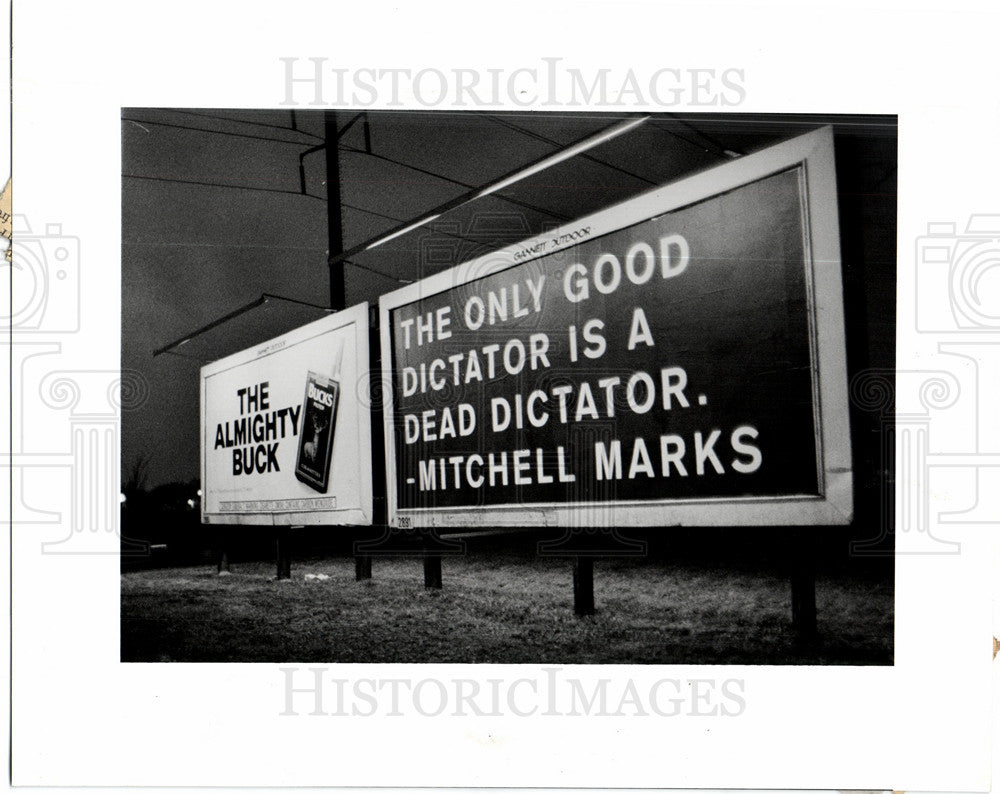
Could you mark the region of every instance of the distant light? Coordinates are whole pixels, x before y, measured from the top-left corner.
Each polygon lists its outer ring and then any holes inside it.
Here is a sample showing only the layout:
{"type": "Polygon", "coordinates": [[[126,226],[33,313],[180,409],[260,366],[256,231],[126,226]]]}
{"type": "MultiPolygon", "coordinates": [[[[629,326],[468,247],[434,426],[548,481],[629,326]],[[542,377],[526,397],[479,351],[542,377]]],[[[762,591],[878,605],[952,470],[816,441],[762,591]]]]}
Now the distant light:
{"type": "Polygon", "coordinates": [[[200,489],[198,489],[197,494],[198,497],[201,497],[203,494],[202,490],[200,489]]]}
{"type": "Polygon", "coordinates": [[[193,499],[188,499],[187,502],[188,506],[193,509],[195,507],[195,503],[193,499]]]}
{"type": "Polygon", "coordinates": [[[120,504],[124,504],[126,501],[126,497],[124,493],[120,493],[120,504]]]}

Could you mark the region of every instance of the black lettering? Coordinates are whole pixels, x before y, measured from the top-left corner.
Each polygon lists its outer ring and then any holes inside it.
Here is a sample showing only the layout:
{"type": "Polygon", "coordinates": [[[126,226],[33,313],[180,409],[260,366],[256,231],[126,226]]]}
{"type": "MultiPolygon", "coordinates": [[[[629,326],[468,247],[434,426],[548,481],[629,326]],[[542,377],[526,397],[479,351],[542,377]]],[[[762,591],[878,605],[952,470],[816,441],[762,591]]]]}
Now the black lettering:
{"type": "Polygon", "coordinates": [[[233,442],[227,442],[227,446],[229,446],[245,444],[247,440],[247,418],[242,416],[238,421],[234,421],[234,438],[233,442]]]}

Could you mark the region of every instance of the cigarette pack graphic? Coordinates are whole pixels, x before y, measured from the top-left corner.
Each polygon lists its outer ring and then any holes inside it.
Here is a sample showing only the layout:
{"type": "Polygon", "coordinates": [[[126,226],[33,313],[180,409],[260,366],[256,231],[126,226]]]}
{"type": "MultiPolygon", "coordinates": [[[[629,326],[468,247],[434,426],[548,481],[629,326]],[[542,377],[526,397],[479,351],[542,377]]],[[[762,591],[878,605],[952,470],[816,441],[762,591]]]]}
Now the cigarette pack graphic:
{"type": "Polygon", "coordinates": [[[339,382],[310,371],[308,373],[300,427],[298,452],[295,469],[295,477],[323,494],[328,489],[339,393],[339,382]]]}

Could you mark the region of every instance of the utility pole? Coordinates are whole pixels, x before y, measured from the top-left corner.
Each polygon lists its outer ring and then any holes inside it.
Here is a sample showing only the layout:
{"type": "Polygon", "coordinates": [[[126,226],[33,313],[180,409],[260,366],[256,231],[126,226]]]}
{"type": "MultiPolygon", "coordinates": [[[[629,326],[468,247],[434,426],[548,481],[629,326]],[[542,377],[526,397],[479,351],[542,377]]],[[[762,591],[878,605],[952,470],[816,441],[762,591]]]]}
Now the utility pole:
{"type": "MultiPolygon", "coordinates": [[[[341,205],[339,157],[339,139],[341,133],[338,129],[336,110],[324,112],[324,125],[328,226],[328,260],[330,307],[333,311],[343,310],[346,305],[346,294],[343,261],[335,261],[343,252],[342,218],[341,205]]],[[[372,579],[372,556],[355,552],[355,571],[357,582],[372,579]]],[[[374,370],[378,357],[378,342],[371,347],[369,364],[374,370]]],[[[370,420],[375,424],[376,418],[373,410],[370,420]]],[[[365,117],[365,132],[367,144],[367,117],[365,117]]],[[[372,338],[377,340],[377,334],[372,333],[372,338]]]]}
{"type": "Polygon", "coordinates": [[[338,146],[339,142],[336,111],[331,110],[324,113],[325,127],[324,131],[325,143],[326,177],[328,220],[328,259],[330,302],[330,308],[335,311],[344,310],[346,300],[343,262],[334,263],[334,259],[343,252],[339,156],[338,146]]]}

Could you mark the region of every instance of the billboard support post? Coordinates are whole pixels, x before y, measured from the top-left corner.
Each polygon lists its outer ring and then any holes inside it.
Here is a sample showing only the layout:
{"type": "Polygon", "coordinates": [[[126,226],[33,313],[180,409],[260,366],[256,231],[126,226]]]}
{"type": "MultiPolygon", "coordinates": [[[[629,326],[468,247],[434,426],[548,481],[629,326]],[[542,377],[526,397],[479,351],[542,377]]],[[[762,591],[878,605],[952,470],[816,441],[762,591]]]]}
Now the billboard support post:
{"type": "Polygon", "coordinates": [[[442,558],[439,552],[426,549],[423,556],[424,566],[424,587],[430,589],[442,589],[443,585],[442,574],[442,558]]]}
{"type": "Polygon", "coordinates": [[[593,574],[593,556],[576,555],[573,559],[573,573],[574,611],[577,616],[585,616],[595,614],[593,574]]]}
{"type": "Polygon", "coordinates": [[[817,634],[816,587],[816,574],[815,569],[816,557],[815,536],[806,530],[795,530],[794,545],[792,559],[793,569],[791,573],[791,597],[792,625],[799,641],[812,641],[817,634]]]}
{"type": "Polygon", "coordinates": [[[372,579],[372,558],[370,554],[355,554],[355,571],[356,581],[368,580],[372,579]]]}
{"type": "Polygon", "coordinates": [[[222,576],[231,574],[229,553],[230,547],[230,535],[226,526],[218,526],[215,530],[213,540],[213,554],[217,569],[217,575],[222,576]]]}
{"type": "MultiPolygon", "coordinates": [[[[386,523],[386,502],[383,495],[385,490],[385,473],[381,380],[369,382],[368,402],[369,406],[369,423],[371,435],[373,455],[372,460],[373,505],[372,522],[383,527],[386,523]]],[[[369,367],[371,372],[381,372],[381,359],[379,343],[378,313],[373,307],[369,315],[369,367]]],[[[356,581],[372,580],[372,553],[359,548],[359,541],[354,542],[355,575],[356,581]]],[[[365,125],[366,134],[368,129],[366,120],[365,125]]]]}
{"type": "Polygon", "coordinates": [[[278,526],[276,529],[276,580],[286,580],[291,578],[291,530],[298,527],[292,527],[278,526]]]}

